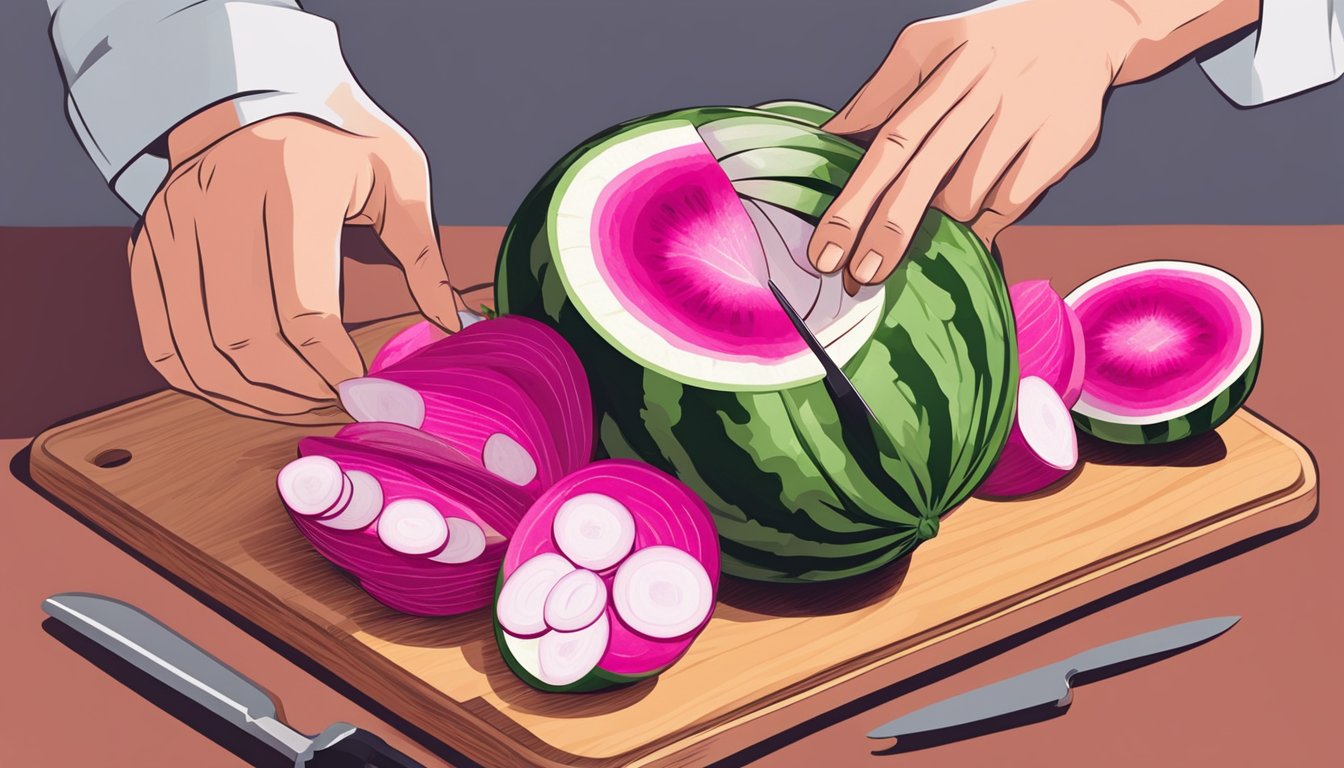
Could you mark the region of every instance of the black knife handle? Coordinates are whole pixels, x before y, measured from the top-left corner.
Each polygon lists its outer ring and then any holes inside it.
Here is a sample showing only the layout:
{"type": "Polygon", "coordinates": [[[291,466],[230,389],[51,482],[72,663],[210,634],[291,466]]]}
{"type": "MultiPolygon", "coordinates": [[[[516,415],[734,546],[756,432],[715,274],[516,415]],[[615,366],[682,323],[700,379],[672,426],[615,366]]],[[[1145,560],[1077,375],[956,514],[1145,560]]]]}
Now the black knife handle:
{"type": "Polygon", "coordinates": [[[369,765],[378,768],[424,768],[423,765],[392,747],[375,734],[357,729],[348,736],[315,753],[305,764],[313,768],[364,768],[369,765]]]}

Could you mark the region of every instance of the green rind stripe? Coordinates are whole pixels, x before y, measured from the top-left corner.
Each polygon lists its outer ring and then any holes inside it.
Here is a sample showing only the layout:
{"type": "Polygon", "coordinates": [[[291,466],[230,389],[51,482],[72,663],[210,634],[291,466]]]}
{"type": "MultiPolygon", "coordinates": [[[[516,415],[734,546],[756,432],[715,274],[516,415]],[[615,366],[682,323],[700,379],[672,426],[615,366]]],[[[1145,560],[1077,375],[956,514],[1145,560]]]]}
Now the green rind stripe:
{"type": "Polygon", "coordinates": [[[818,127],[831,119],[835,115],[835,111],[827,107],[809,102],[793,100],[782,100],[755,105],[754,109],[781,115],[805,122],[818,127]]]}

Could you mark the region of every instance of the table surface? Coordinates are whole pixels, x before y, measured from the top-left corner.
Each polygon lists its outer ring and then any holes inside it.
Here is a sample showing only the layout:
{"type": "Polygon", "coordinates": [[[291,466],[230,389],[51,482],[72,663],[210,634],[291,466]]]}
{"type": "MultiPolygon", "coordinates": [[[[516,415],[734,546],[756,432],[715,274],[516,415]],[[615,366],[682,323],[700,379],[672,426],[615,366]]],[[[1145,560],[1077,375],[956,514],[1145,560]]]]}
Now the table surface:
{"type": "MultiPolygon", "coordinates": [[[[1344,227],[1128,227],[1021,227],[1004,233],[999,242],[1010,280],[1049,278],[1062,293],[1102,270],[1144,259],[1181,258],[1217,265],[1237,275],[1258,298],[1266,320],[1264,364],[1250,407],[1305,444],[1316,456],[1322,489],[1318,518],[1293,533],[1192,567],[967,659],[899,686],[875,709],[839,712],[741,753],[733,762],[763,766],[904,764],[913,766],[1038,765],[1048,756],[1081,756],[1090,765],[1330,765],[1338,758],[1339,693],[1343,689],[1344,561],[1337,553],[1344,531],[1332,482],[1344,455],[1344,399],[1336,392],[1341,379],[1339,286],[1344,275],[1344,227]],[[1242,614],[1243,622],[1215,642],[1079,689],[1066,715],[895,756],[875,754],[866,730],[911,709],[1130,634],[1190,619],[1225,614],[1242,614]]],[[[248,625],[246,617],[221,615],[206,595],[190,592],[47,500],[26,483],[27,444],[45,426],[163,386],[141,357],[126,271],[124,229],[0,228],[0,314],[8,360],[0,379],[0,448],[12,470],[0,476],[0,508],[11,523],[0,543],[0,603],[7,632],[0,644],[6,694],[0,701],[0,729],[9,765],[284,765],[168,692],[43,621],[41,598],[60,591],[94,591],[132,601],[274,692],[295,727],[313,733],[336,719],[363,725],[427,765],[464,764],[447,746],[426,738],[338,679],[248,625]]],[[[409,309],[405,285],[365,232],[347,232],[346,317],[358,323],[409,309]]],[[[443,247],[457,285],[486,284],[500,228],[444,228],[443,247]]],[[[488,301],[488,289],[477,287],[468,298],[488,301]]]]}

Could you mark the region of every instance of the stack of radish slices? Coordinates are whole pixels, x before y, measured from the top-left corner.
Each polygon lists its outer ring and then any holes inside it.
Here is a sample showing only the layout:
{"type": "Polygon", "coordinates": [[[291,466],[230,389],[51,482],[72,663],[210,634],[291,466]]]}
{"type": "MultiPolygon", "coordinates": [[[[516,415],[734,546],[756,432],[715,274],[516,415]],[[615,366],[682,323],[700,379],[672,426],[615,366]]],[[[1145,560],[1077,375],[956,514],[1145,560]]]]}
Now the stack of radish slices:
{"type": "Polygon", "coordinates": [[[587,376],[574,353],[555,331],[529,318],[504,317],[473,324],[451,337],[424,322],[402,331],[378,352],[367,376],[340,385],[343,406],[360,422],[343,427],[333,436],[302,438],[298,457],[278,472],[277,489],[293,521],[318,552],[354,577],[368,593],[391,608],[414,615],[447,616],[479,609],[497,599],[497,632],[504,657],[523,680],[545,690],[591,690],[656,675],[685,653],[712,613],[719,575],[718,538],[707,506],[680,482],[637,461],[593,461],[594,419],[587,376]]]}

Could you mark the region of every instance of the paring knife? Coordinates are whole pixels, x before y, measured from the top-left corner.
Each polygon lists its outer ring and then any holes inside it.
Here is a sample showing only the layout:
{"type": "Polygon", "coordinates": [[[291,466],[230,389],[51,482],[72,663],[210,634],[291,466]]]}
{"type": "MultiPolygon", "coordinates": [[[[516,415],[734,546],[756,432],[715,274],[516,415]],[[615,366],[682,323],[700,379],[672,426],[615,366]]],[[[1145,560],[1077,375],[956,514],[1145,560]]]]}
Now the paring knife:
{"type": "Polygon", "coordinates": [[[770,280],[767,285],[805,343],[820,362],[825,373],[824,384],[831,396],[843,425],[854,429],[867,430],[870,425],[878,427],[879,423],[872,411],[850,380],[836,364],[777,286],[770,280]]]}
{"type": "Polygon", "coordinates": [[[374,766],[378,768],[424,768],[420,764],[386,744],[380,737],[346,723],[335,723],[313,737],[299,733],[277,719],[277,708],[270,695],[250,680],[135,607],[117,600],[88,593],[67,593],[50,596],[42,604],[46,613],[291,759],[297,767],[374,766]]]}
{"type": "Polygon", "coordinates": [[[1129,662],[1185,649],[1218,636],[1239,622],[1239,615],[1204,619],[1172,626],[1106,644],[1064,660],[942,701],[908,714],[871,731],[868,738],[896,738],[972,724],[1047,705],[1068,706],[1072,699],[1071,678],[1079,673],[1101,670],[1129,662]]]}

